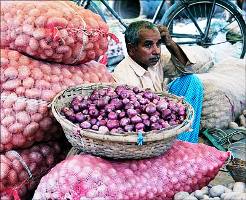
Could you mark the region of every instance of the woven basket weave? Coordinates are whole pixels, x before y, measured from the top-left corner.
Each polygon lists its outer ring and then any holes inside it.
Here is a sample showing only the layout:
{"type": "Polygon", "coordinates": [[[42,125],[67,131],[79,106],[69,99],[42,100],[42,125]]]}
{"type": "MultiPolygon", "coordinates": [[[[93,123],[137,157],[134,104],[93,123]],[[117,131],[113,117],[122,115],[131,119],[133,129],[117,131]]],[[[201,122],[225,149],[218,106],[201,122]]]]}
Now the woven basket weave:
{"type": "MultiPolygon", "coordinates": [[[[137,145],[137,137],[138,139],[137,132],[117,134],[101,134],[96,131],[87,129],[88,130],[82,130],[78,125],[74,124],[65,118],[61,113],[61,109],[66,106],[69,106],[73,98],[79,95],[88,97],[94,89],[98,89],[111,87],[115,87],[118,85],[110,84],[112,85],[100,84],[85,84],[75,87],[69,88],[59,93],[53,100],[51,105],[53,114],[54,116],[61,125],[69,142],[75,147],[82,148],[83,152],[99,156],[103,156],[115,159],[139,159],[152,157],[160,155],[171,147],[173,142],[178,134],[189,130],[194,117],[194,113],[193,109],[190,105],[183,101],[186,108],[186,119],[179,125],[171,128],[147,132],[143,133],[144,142],[143,145],[137,145]]],[[[176,102],[181,98],[167,93],[156,93],[160,96],[166,96],[176,102]]]]}

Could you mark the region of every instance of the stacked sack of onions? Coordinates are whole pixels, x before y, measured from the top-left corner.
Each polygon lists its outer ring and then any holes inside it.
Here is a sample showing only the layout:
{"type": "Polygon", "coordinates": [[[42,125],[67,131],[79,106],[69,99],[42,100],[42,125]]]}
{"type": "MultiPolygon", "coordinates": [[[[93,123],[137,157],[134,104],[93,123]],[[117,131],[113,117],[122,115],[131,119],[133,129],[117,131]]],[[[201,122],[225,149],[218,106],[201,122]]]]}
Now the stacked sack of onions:
{"type": "Polygon", "coordinates": [[[31,184],[31,181],[26,182],[31,176],[36,185],[40,179],[33,174],[42,174],[39,172],[48,170],[62,159],[51,159],[54,158],[63,158],[66,153],[55,149],[55,145],[60,148],[60,145],[55,143],[55,140],[62,139],[63,133],[59,125],[52,115],[48,106],[55,95],[62,90],[66,88],[84,83],[109,82],[113,81],[105,66],[95,61],[106,52],[108,43],[107,42],[108,27],[99,16],[78,6],[71,2],[54,2],[4,1],[1,6],[1,78],[0,82],[1,86],[1,139],[0,146],[1,158],[0,162],[1,166],[1,170],[0,191],[0,198],[11,199],[14,192],[14,187],[17,191],[16,194],[24,198],[34,187],[27,187],[27,184],[31,184]],[[44,164],[45,170],[39,167],[45,158],[48,165],[44,164]],[[49,143],[53,140],[54,144],[49,143]],[[46,142],[41,144],[38,142],[46,142]]]}

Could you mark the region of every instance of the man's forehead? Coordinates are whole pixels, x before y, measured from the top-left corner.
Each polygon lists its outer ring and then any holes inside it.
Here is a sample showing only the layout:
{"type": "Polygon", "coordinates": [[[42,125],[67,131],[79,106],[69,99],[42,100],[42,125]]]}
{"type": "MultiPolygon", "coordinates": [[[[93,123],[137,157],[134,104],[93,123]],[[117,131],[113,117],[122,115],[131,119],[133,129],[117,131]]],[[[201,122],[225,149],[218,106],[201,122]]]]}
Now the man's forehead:
{"type": "Polygon", "coordinates": [[[143,30],[142,28],[139,34],[139,37],[141,41],[150,41],[159,40],[161,38],[158,29],[148,29],[144,28],[143,30]]]}

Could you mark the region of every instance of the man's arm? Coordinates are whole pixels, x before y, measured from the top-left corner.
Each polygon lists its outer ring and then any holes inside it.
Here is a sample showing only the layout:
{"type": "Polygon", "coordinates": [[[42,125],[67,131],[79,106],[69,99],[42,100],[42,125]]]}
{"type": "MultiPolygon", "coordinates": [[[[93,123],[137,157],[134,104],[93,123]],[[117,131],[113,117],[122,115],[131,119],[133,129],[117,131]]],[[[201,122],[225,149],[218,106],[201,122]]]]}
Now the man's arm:
{"type": "Polygon", "coordinates": [[[159,25],[158,28],[159,31],[161,35],[162,41],[165,45],[171,54],[175,56],[183,65],[186,65],[188,61],[188,59],[184,52],[182,50],[172,39],[166,26],[159,25]]]}

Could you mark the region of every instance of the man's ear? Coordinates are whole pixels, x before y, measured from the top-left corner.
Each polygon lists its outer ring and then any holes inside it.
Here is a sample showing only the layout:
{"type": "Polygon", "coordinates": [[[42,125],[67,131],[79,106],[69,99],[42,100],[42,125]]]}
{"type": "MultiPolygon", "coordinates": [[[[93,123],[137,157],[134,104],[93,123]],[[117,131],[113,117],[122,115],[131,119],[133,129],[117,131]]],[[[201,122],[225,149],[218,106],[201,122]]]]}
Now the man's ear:
{"type": "Polygon", "coordinates": [[[127,44],[127,47],[128,53],[131,57],[132,56],[135,54],[135,45],[131,44],[127,44]]]}

